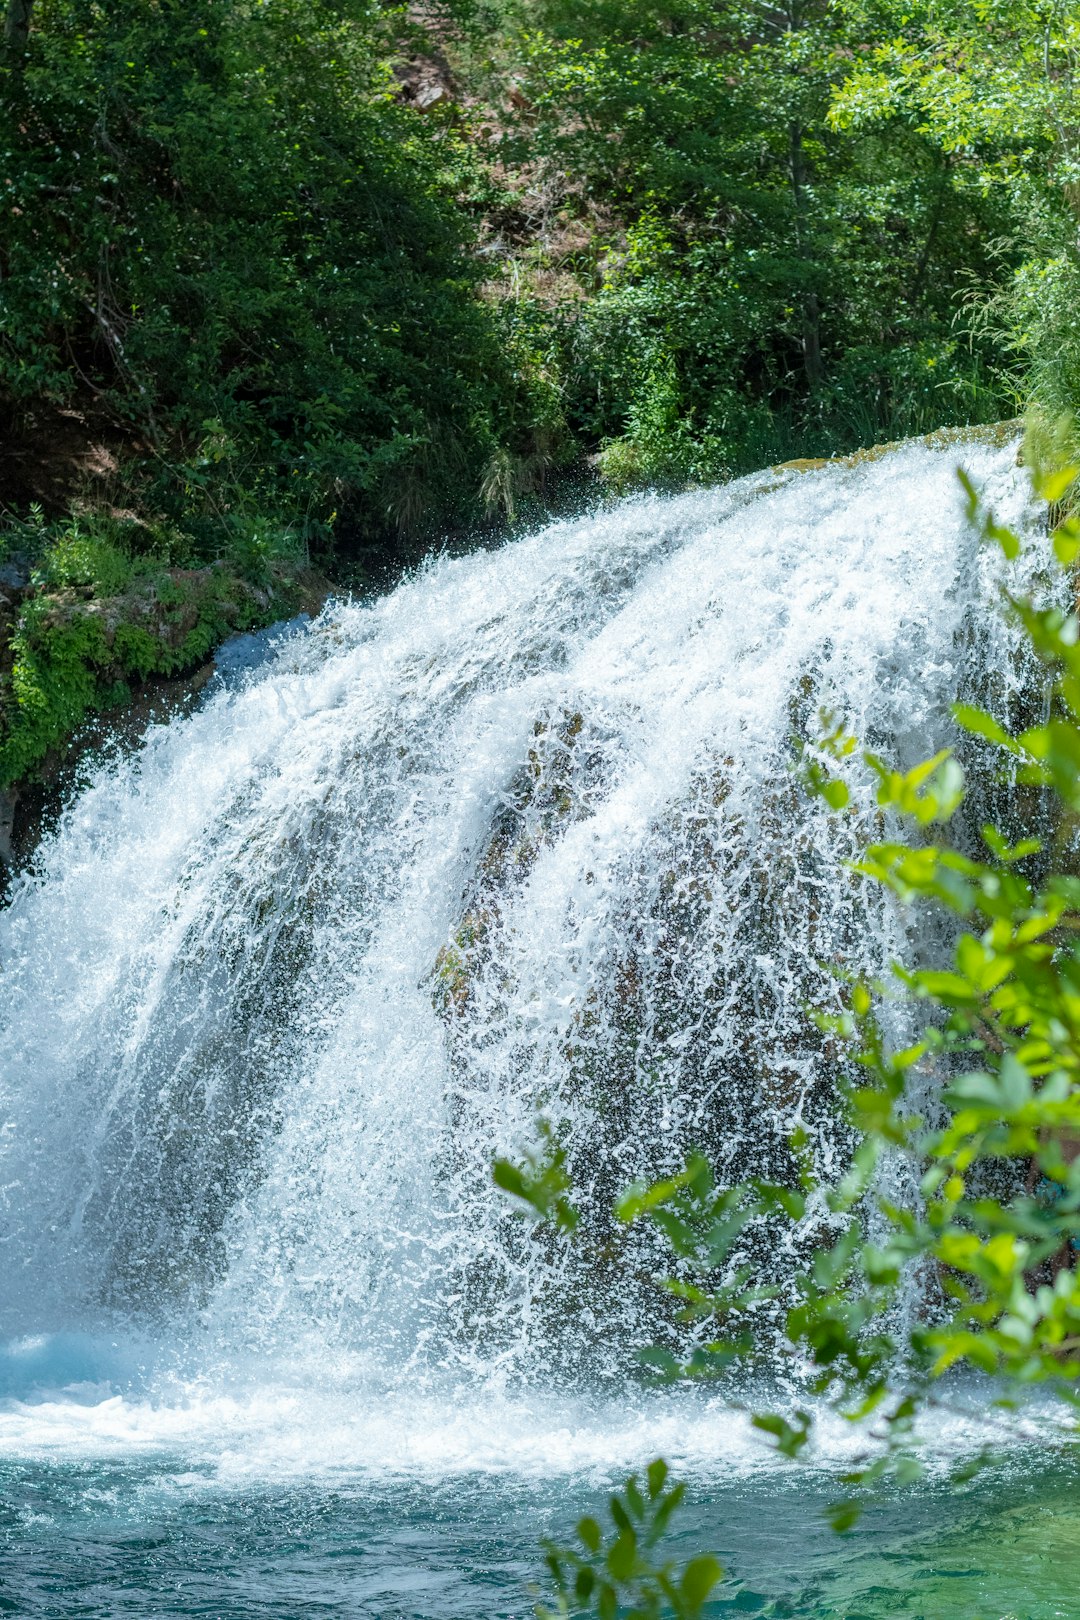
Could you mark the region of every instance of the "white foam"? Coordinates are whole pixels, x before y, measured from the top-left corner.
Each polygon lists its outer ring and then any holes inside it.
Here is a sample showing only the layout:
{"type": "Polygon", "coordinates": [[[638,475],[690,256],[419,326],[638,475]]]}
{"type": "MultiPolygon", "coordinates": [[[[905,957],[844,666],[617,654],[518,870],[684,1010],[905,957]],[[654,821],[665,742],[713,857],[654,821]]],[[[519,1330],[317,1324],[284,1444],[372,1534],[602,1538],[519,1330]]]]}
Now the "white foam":
{"type": "MultiPolygon", "coordinates": [[[[148,1372],[146,1362],[123,1391],[105,1381],[30,1385],[22,1396],[0,1400],[0,1458],[83,1464],[114,1460],[153,1461],[187,1488],[232,1488],[246,1480],[381,1483],[396,1479],[437,1482],[459,1477],[511,1477],[517,1481],[581,1478],[599,1483],[642,1468],[659,1454],[683,1477],[730,1480],[803,1470],[830,1476],[866,1460],[880,1443],[873,1423],[850,1423],[829,1405],[768,1382],[756,1383],[733,1405],[730,1392],[705,1387],[623,1388],[616,1394],[508,1389],[496,1378],[480,1388],[475,1381],[375,1392],[339,1365],[340,1387],[313,1390],[233,1367],[226,1376],[190,1379],[169,1371],[148,1372]],[[752,1422],[754,1412],[778,1412],[790,1419],[808,1408],[813,1418],[812,1438],[796,1464],[781,1456],[752,1422]]],[[[1020,1410],[994,1410],[992,1385],[978,1380],[951,1385],[921,1418],[915,1448],[931,1472],[948,1470],[987,1447],[1016,1456],[1073,1438],[1076,1418],[1069,1407],[1037,1392],[1020,1410]]],[[[91,1354],[99,1371],[113,1350],[104,1344],[91,1354]]],[[[127,1378],[131,1364],[113,1360],[113,1378],[127,1378]]],[[[52,1372],[63,1378],[64,1354],[53,1360],[52,1372]]]]}

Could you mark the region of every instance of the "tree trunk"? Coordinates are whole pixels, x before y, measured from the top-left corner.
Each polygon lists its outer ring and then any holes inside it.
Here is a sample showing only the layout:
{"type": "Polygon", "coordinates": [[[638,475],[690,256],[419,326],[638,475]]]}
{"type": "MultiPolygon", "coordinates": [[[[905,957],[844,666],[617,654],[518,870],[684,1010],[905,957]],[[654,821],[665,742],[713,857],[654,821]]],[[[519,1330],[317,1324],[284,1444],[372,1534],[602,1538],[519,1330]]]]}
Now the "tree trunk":
{"type": "Polygon", "coordinates": [[[823,379],[823,366],[820,337],[820,304],[816,293],[810,292],[805,295],[803,301],[803,330],[802,345],[804,368],[808,383],[813,388],[823,379]]]}
{"type": "Polygon", "coordinates": [[[914,309],[918,304],[928,272],[938,231],[944,212],[948,194],[950,174],[950,157],[946,152],[942,157],[938,189],[924,245],[915,268],[908,299],[914,309]]]}
{"type": "Polygon", "coordinates": [[[24,54],[27,48],[33,0],[7,0],[4,27],[4,41],[8,48],[14,52],[24,54]]]}
{"type": "MultiPolygon", "coordinates": [[[[794,220],[797,252],[804,265],[808,260],[805,224],[805,167],[802,126],[794,120],[790,126],[790,172],[794,210],[794,220]]],[[[822,380],[823,370],[820,339],[820,303],[815,291],[806,291],[801,298],[802,328],[802,349],[804,369],[808,384],[812,389],[822,380]]]]}

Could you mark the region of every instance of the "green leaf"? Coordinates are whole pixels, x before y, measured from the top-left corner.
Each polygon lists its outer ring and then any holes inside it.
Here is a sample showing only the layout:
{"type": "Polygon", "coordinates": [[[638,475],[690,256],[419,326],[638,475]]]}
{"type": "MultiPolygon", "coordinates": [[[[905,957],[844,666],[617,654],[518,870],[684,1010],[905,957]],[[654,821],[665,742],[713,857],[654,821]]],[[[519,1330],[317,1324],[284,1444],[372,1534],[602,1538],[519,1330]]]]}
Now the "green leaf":
{"type": "Polygon", "coordinates": [[[959,703],[952,705],[953,716],[962,727],[971,734],[980,736],[1014,753],[1018,751],[1018,744],[989,713],[974,706],[959,703]]]}
{"type": "Polygon", "coordinates": [[[493,1165],[493,1179],[496,1185],[515,1196],[524,1200],[530,1201],[522,1171],[508,1160],[496,1159],[493,1165]]]}
{"type": "Polygon", "coordinates": [[[636,1537],[632,1529],[627,1528],[612,1544],[608,1550],[605,1562],[609,1573],[615,1581],[626,1582],[634,1572],[637,1561],[637,1548],[636,1537]]]}
{"type": "Polygon", "coordinates": [[[680,1582],[680,1592],[689,1614],[697,1614],[723,1576],[723,1568],[712,1555],[701,1555],[691,1560],[686,1566],[680,1582]]]}
{"type": "Polygon", "coordinates": [[[1074,465],[1066,464],[1056,469],[1040,472],[1035,481],[1037,491],[1040,497],[1050,505],[1055,505],[1067,494],[1080,475],[1080,468],[1074,465]]]}
{"type": "Polygon", "coordinates": [[[787,1456],[794,1458],[810,1438],[810,1420],[807,1414],[801,1412],[794,1415],[796,1420],[794,1426],[778,1414],[755,1414],[752,1419],[752,1426],[775,1437],[778,1451],[787,1456]]]}
{"type": "Polygon", "coordinates": [[[628,1535],[632,1540],[635,1535],[631,1520],[621,1499],[617,1496],[611,1496],[610,1501],[610,1509],[613,1521],[618,1529],[623,1535],[628,1535]]]}
{"type": "Polygon", "coordinates": [[[1058,561],[1065,567],[1071,567],[1080,553],[1080,527],[1075,520],[1068,520],[1055,529],[1053,536],[1053,547],[1058,561]]]}
{"type": "Polygon", "coordinates": [[[594,1554],[599,1552],[602,1539],[601,1529],[596,1519],[590,1516],[585,1516],[578,1522],[577,1529],[578,1536],[587,1549],[594,1554]]]}
{"type": "Polygon", "coordinates": [[[667,1379],[674,1379],[680,1376],[682,1365],[676,1356],[667,1348],[659,1346],[650,1346],[637,1351],[637,1358],[639,1363],[667,1379]]]}
{"type": "Polygon", "coordinates": [[[595,1587],[597,1579],[595,1571],[590,1566],[583,1566],[577,1573],[575,1580],[575,1595],[579,1603],[587,1602],[595,1587]]]}
{"type": "Polygon", "coordinates": [[[857,1523],[863,1512],[862,1506],[857,1500],[849,1498],[830,1505],[826,1512],[827,1521],[835,1532],[844,1533],[857,1523]]]}

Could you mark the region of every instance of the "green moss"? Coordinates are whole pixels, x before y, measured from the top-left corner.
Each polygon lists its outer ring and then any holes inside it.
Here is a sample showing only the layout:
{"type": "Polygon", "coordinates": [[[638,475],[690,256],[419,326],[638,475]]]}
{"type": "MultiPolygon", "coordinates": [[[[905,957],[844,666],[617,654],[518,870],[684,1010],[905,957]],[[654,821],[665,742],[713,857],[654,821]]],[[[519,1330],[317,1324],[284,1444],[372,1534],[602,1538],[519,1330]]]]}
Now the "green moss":
{"type": "MultiPolygon", "coordinates": [[[[84,552],[76,568],[71,550],[57,562],[54,552],[35,576],[36,585],[19,612],[6,654],[11,666],[0,677],[0,784],[33,774],[50,752],[61,747],[91,714],[103,712],[130,700],[132,683],[184,674],[204,663],[228,635],[267,624],[296,608],[296,589],[286,572],[259,587],[219,565],[188,572],[138,569],[120,554],[89,580],[89,557],[84,552]],[[94,585],[105,580],[127,586],[120,594],[94,594],[94,585]],[[125,577],[118,562],[127,563],[125,577]]],[[[91,556],[100,565],[100,549],[91,556]]]]}
{"type": "Polygon", "coordinates": [[[432,1001],[436,1011],[445,1016],[463,1014],[470,999],[477,953],[481,951],[488,933],[490,919],[482,913],[470,912],[464,917],[446,945],[442,947],[436,958],[433,976],[432,1001]]]}

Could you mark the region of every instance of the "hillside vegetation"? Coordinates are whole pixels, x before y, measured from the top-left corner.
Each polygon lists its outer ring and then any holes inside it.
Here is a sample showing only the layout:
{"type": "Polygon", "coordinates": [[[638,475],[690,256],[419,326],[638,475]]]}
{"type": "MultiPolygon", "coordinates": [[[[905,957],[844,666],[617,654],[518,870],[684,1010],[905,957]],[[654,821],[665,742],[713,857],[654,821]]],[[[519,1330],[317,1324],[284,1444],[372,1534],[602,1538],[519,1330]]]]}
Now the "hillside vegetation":
{"type": "Polygon", "coordinates": [[[1067,8],[1014,3],[718,3],[707,0],[449,0],[405,7],[336,0],[7,0],[0,101],[0,783],[24,781],[56,759],[82,721],[153,677],[197,667],[223,636],[289,612],[324,579],[363,588],[450,536],[524,523],[592,493],[717,480],[771,461],[829,454],[942,426],[993,421],[1029,404],[1048,425],[1072,410],[1080,393],[1074,65],[1078,26],[1067,8]]]}

